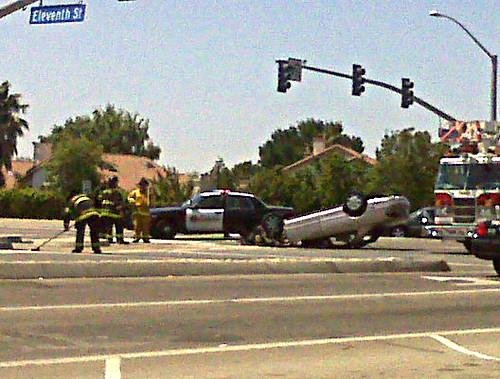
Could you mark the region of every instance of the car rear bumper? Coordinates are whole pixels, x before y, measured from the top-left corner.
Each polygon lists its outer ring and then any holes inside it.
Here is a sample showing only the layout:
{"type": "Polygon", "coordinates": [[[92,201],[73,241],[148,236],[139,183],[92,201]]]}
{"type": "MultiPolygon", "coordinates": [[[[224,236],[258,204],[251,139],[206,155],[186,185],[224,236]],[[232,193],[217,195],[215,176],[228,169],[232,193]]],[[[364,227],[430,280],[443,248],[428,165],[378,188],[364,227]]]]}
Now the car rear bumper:
{"type": "Polygon", "coordinates": [[[471,237],[474,233],[475,225],[434,225],[426,227],[427,230],[431,231],[431,235],[435,238],[450,240],[456,240],[462,242],[471,237]]]}

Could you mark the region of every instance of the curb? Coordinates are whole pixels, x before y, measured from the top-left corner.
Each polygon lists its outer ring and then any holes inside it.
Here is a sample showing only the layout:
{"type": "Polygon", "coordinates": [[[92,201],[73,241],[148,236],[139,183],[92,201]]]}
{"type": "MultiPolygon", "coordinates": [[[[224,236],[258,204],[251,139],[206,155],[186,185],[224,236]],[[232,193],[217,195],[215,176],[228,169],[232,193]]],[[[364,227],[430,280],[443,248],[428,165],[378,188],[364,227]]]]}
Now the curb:
{"type": "Polygon", "coordinates": [[[289,274],[322,273],[415,272],[434,272],[451,271],[446,261],[375,260],[363,261],[251,261],[205,261],[184,262],[176,261],[146,262],[142,261],[134,262],[99,261],[93,262],[0,262],[0,279],[32,279],[83,278],[136,277],[196,276],[221,275],[289,274]]]}

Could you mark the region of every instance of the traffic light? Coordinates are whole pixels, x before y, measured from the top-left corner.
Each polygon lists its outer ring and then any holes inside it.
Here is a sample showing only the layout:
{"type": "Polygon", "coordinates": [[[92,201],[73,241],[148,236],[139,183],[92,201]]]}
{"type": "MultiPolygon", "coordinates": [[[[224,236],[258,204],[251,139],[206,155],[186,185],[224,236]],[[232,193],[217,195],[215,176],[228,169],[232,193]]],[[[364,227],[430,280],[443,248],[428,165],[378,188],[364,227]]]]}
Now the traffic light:
{"type": "Polygon", "coordinates": [[[352,77],[352,95],[356,96],[360,96],[365,90],[364,84],[365,80],[363,76],[366,72],[364,68],[360,65],[356,64],[353,64],[352,77]]]}
{"type": "Polygon", "coordinates": [[[402,90],[401,94],[402,96],[401,103],[401,107],[403,108],[407,108],[410,106],[409,105],[413,104],[414,98],[414,93],[412,89],[414,87],[414,83],[408,78],[402,78],[402,86],[401,90],[402,90]]]}
{"type": "Polygon", "coordinates": [[[278,84],[277,91],[279,92],[286,93],[289,88],[291,87],[290,79],[291,75],[291,68],[288,61],[277,61],[278,65],[278,84]]]}

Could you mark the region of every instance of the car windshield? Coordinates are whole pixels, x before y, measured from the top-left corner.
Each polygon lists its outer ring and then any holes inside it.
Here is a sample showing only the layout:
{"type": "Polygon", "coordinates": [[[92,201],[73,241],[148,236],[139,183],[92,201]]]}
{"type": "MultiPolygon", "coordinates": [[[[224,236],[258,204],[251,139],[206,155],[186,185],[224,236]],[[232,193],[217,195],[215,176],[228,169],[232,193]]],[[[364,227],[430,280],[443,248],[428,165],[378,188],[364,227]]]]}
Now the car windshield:
{"type": "Polygon", "coordinates": [[[494,162],[496,163],[484,164],[444,164],[440,165],[435,188],[438,189],[490,189],[496,189],[500,187],[500,163],[494,162]]]}
{"type": "Polygon", "coordinates": [[[202,196],[198,194],[191,199],[186,201],[181,206],[185,208],[191,206],[195,206],[199,204],[202,199],[202,196]]]}
{"type": "Polygon", "coordinates": [[[189,199],[185,201],[181,204],[181,208],[185,208],[189,207],[192,203],[192,201],[193,200],[189,199]]]}

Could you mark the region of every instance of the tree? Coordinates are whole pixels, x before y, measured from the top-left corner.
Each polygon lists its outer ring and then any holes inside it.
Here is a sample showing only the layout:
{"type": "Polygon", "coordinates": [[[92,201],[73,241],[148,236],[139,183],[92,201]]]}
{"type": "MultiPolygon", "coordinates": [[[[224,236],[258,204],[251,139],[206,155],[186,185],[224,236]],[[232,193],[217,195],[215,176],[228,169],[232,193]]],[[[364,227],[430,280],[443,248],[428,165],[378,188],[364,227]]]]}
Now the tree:
{"type": "Polygon", "coordinates": [[[412,205],[413,210],[433,203],[433,189],[440,158],[447,149],[443,144],[431,142],[431,135],[427,132],[416,132],[411,128],[385,135],[377,152],[378,163],[370,175],[369,186],[370,190],[378,193],[401,194],[407,197],[412,205]]]}
{"type": "Polygon", "coordinates": [[[282,173],[280,169],[272,169],[263,167],[259,170],[251,177],[249,185],[250,191],[259,197],[265,202],[272,204],[278,204],[291,205],[293,204],[292,197],[292,192],[290,189],[290,178],[282,173]]]}
{"type": "Polygon", "coordinates": [[[361,153],[364,149],[362,141],[359,137],[350,136],[343,134],[343,125],[339,122],[327,122],[320,120],[311,119],[300,121],[296,126],[292,126],[285,130],[279,129],[274,132],[269,140],[259,148],[260,163],[264,167],[270,168],[278,166],[286,166],[303,158],[306,150],[312,150],[313,140],[315,136],[324,136],[326,141],[330,144],[338,143],[350,148],[361,153]]]}
{"type": "Polygon", "coordinates": [[[88,179],[91,183],[93,188],[97,188],[100,183],[100,176],[98,172],[98,167],[103,165],[102,156],[103,150],[102,146],[84,137],[77,138],[71,133],[62,133],[54,147],[53,157],[47,165],[51,180],[52,186],[59,190],[63,195],[67,196],[73,191],[81,191],[83,181],[88,179]]]}
{"type": "Polygon", "coordinates": [[[322,207],[326,208],[338,205],[344,202],[349,192],[355,190],[364,191],[370,166],[362,160],[355,160],[347,161],[343,155],[335,154],[321,163],[321,174],[318,178],[318,190],[322,207]]]}
{"type": "Polygon", "coordinates": [[[28,130],[28,122],[19,116],[27,111],[28,105],[20,102],[21,98],[21,94],[9,94],[10,86],[10,82],[6,81],[0,85],[0,187],[5,186],[5,179],[1,171],[3,166],[8,170],[12,170],[12,158],[17,152],[17,138],[23,136],[25,130],[28,130]]]}
{"type": "Polygon", "coordinates": [[[175,169],[169,169],[170,174],[156,182],[153,185],[155,196],[156,206],[168,206],[180,203],[190,198],[194,188],[193,180],[184,185],[180,184],[178,175],[175,169]]]}
{"type": "Polygon", "coordinates": [[[148,132],[149,128],[149,120],[143,118],[138,115],[120,109],[116,109],[114,105],[109,104],[103,109],[96,109],[91,116],[78,116],[68,119],[63,126],[54,125],[51,134],[47,137],[39,136],[41,142],[51,142],[56,143],[61,137],[63,133],[69,133],[76,137],[84,137],[89,140],[96,141],[103,146],[104,153],[125,154],[130,154],[147,157],[154,160],[159,158],[161,151],[160,147],[155,145],[150,139],[148,132]]]}

